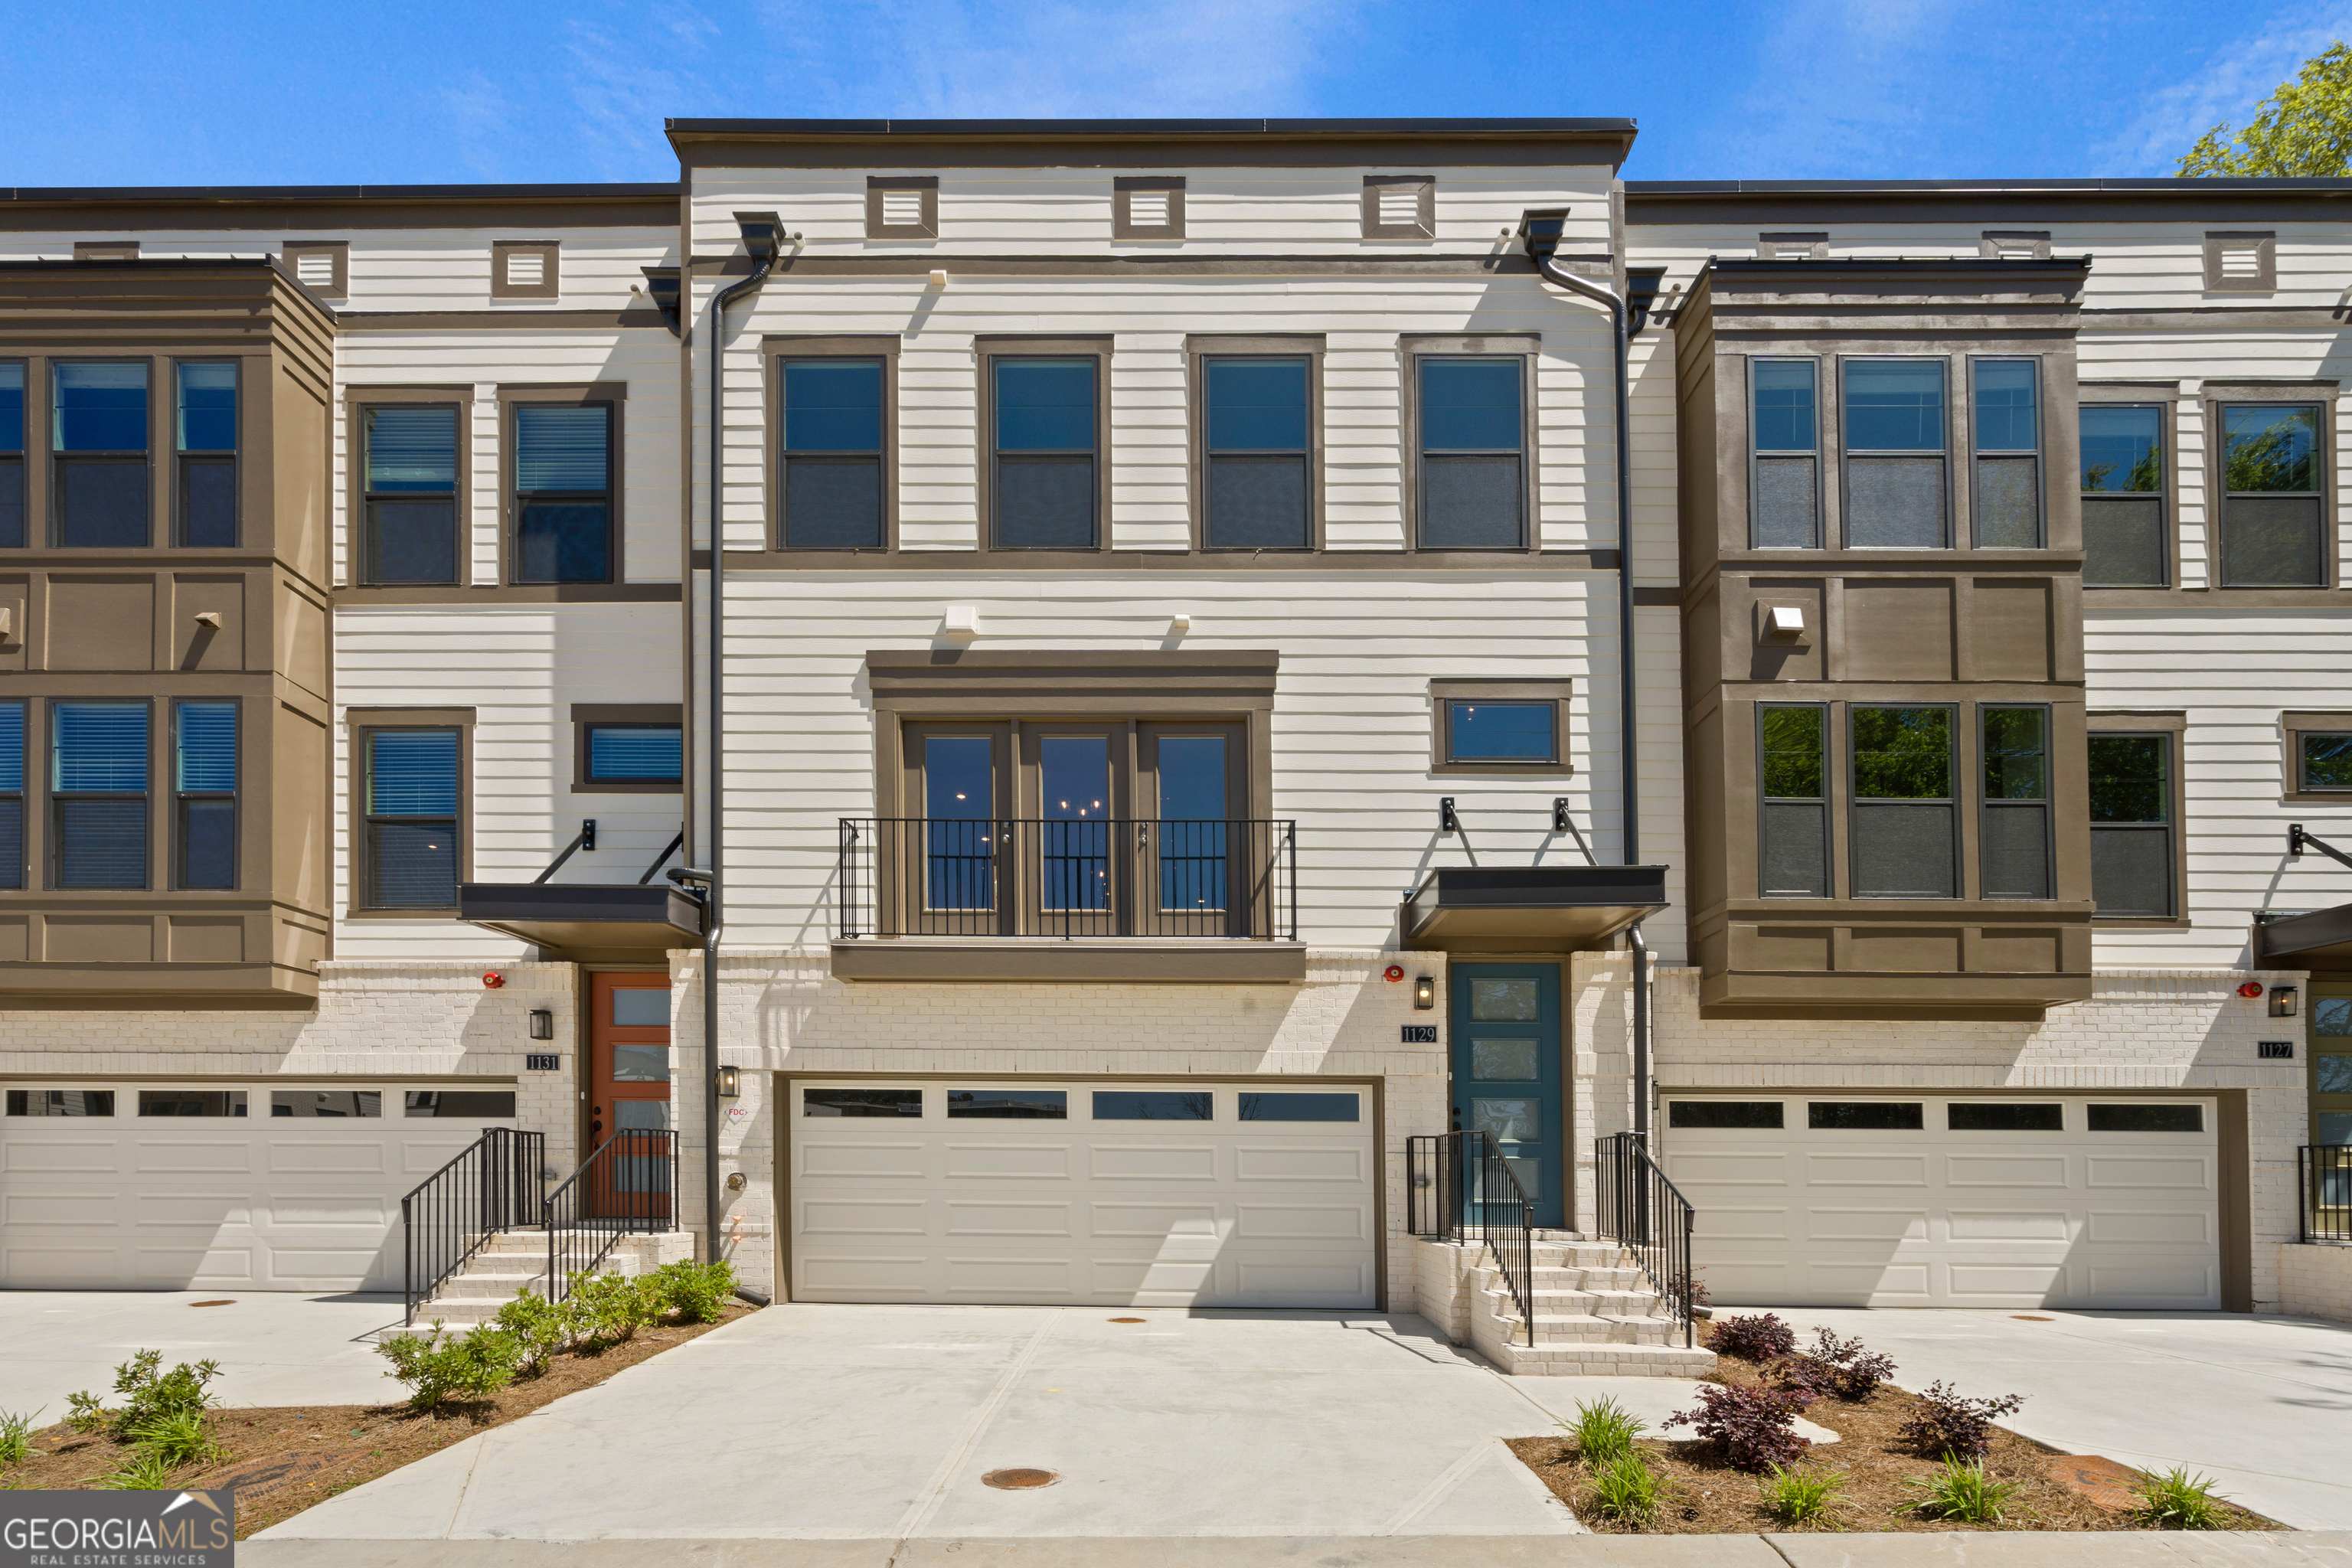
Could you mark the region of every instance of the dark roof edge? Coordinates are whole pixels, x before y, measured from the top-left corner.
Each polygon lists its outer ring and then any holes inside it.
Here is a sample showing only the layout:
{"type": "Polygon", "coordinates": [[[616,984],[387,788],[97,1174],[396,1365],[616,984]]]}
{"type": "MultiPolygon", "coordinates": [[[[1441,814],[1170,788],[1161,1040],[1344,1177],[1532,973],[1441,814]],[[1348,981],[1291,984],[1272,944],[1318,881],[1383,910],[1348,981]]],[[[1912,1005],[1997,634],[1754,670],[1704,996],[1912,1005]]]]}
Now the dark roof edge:
{"type": "Polygon", "coordinates": [[[1721,199],[1725,197],[1859,196],[2049,195],[2142,196],[2163,192],[2187,197],[2232,194],[2260,195],[2290,193],[2352,195],[2352,179],[2315,177],[2157,177],[1987,180],[1850,181],[1625,181],[1628,200],[1721,199]]]}
{"type": "Polygon", "coordinates": [[[999,120],[670,119],[664,122],[671,140],[710,136],[734,138],[766,136],[782,139],[968,138],[995,140],[1020,138],[1053,141],[1189,137],[1217,138],[1255,135],[1276,139],[1339,139],[1366,136],[1431,135],[1465,138],[1631,137],[1637,130],[1634,120],[1621,118],[1112,119],[1099,120],[1012,119],[999,120]]]}
{"type": "Polygon", "coordinates": [[[276,205],[362,203],[509,203],[535,200],[575,202],[676,200],[682,187],[675,183],[386,185],[88,187],[0,187],[0,202],[39,204],[176,203],[276,205]]]}

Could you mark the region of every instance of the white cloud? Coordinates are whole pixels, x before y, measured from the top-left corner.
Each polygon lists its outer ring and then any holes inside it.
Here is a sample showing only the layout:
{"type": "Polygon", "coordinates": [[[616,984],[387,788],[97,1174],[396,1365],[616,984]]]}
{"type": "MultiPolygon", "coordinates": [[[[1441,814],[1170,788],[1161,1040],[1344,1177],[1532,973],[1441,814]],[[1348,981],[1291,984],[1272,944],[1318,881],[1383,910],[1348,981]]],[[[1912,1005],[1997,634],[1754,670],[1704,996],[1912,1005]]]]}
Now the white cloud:
{"type": "Polygon", "coordinates": [[[1948,58],[1951,28],[1964,11],[1959,0],[1798,0],[1779,9],[1759,41],[1751,86],[1739,97],[1731,118],[1718,122],[1727,132],[1737,132],[1741,174],[1770,171],[1780,178],[1864,168],[1906,150],[1924,132],[1940,136],[1946,129],[1936,98],[1936,61],[1948,58]]]}
{"type": "Polygon", "coordinates": [[[501,86],[478,68],[461,71],[437,90],[444,110],[455,129],[458,155],[469,173],[478,178],[494,179],[503,175],[511,148],[517,110],[501,86]]]}
{"type": "Polygon", "coordinates": [[[2297,73],[2303,61],[2352,33],[2352,5],[2339,4],[2324,8],[2309,26],[2276,30],[2267,28],[2220,48],[2194,76],[2152,93],[2137,118],[2094,150],[2095,166],[2123,174],[2164,175],[2176,173],[2178,161],[2204,132],[2223,121],[2241,128],[2252,117],[2254,106],[2297,73]]]}

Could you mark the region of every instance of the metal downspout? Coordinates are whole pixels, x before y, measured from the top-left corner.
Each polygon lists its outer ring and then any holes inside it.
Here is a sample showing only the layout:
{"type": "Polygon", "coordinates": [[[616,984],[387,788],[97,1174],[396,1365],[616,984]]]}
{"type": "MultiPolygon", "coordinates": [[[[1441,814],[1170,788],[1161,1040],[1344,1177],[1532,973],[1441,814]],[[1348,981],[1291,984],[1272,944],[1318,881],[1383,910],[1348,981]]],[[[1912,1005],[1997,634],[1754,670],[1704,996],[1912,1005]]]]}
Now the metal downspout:
{"type": "MultiPolygon", "coordinates": [[[[1605,306],[1612,314],[1614,342],[1615,453],[1619,569],[1619,631],[1621,674],[1621,788],[1622,799],[1622,864],[1639,865],[1638,751],[1637,746],[1630,459],[1630,323],[1628,301],[1615,289],[1558,268],[1549,250],[1540,247],[1531,226],[1523,232],[1524,247],[1544,279],[1605,306]]],[[[1628,931],[1633,962],[1633,1131],[1647,1143],[1649,1115],[1649,991],[1648,952],[1637,921],[1628,931]]]]}

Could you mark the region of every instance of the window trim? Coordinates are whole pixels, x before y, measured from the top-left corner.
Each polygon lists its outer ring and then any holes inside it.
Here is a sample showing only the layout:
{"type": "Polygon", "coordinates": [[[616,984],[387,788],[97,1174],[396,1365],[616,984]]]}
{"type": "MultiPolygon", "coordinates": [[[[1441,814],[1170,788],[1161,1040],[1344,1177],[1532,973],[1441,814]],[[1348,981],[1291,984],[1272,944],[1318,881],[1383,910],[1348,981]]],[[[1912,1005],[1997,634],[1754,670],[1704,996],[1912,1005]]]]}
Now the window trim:
{"type": "Polygon", "coordinates": [[[1745,706],[1748,715],[1754,784],[1755,837],[1750,867],[1757,900],[1792,903],[1820,903],[1837,899],[1842,856],[1836,833],[1838,771],[1834,765],[1834,751],[1846,731],[1838,715],[1842,703],[1826,699],[1781,700],[1759,696],[1745,706]],[[1805,708],[1820,710],[1823,745],[1822,793],[1817,801],[1822,813],[1823,894],[1817,896],[1769,892],[1764,885],[1765,812],[1773,801],[1794,805],[1816,804],[1801,797],[1769,795],[1766,793],[1763,719],[1767,710],[1805,708]]]}
{"type": "Polygon", "coordinates": [[[2112,494],[2153,494],[2158,501],[2165,580],[2161,584],[2094,585],[2085,579],[2083,585],[2085,593],[2174,593],[2181,581],[2178,495],[2180,452],[2178,382],[2109,382],[2078,383],[2076,427],[2078,435],[2074,480],[2077,500],[2112,494]],[[2092,404],[2155,409],[2158,415],[2159,433],[2166,446],[2160,468],[2162,482],[2157,492],[2102,492],[2081,490],[2080,409],[2092,404]]]}
{"type": "Polygon", "coordinates": [[[866,181],[864,237],[869,240],[936,240],[939,236],[939,178],[935,175],[869,175],[866,181]],[[915,226],[884,224],[883,193],[893,190],[917,190],[922,192],[920,222],[915,226]]]}
{"type": "Polygon", "coordinates": [[[560,298],[560,241],[552,238],[492,240],[489,297],[495,300],[554,300],[560,298]],[[542,282],[537,285],[515,284],[508,282],[508,266],[510,256],[534,252],[542,255],[542,282]]]}
{"type": "Polygon", "coordinates": [[[377,730],[457,729],[458,732],[457,850],[457,881],[460,886],[473,879],[475,745],[477,710],[472,708],[352,708],[344,710],[346,743],[341,760],[346,814],[344,919],[359,921],[449,921],[457,918],[457,906],[376,908],[366,901],[372,891],[367,867],[366,734],[377,730]]]}
{"type": "MultiPolygon", "coordinates": [[[[1838,468],[1838,541],[1834,548],[1843,552],[1919,552],[1956,550],[1961,529],[1955,470],[1955,401],[1952,372],[1955,356],[1952,353],[1904,353],[1875,351],[1860,353],[1840,352],[1836,356],[1836,457],[1838,468]],[[1849,440],[1846,423],[1847,367],[1854,362],[1925,361],[1938,363],[1942,372],[1942,445],[1940,449],[1855,448],[1849,440]],[[1865,458],[1936,456],[1943,464],[1944,527],[1941,541],[1934,545],[1858,544],[1852,540],[1851,460],[1857,454],[1865,458]]],[[[1967,444],[1972,464],[1973,438],[1967,444]]]]}
{"type": "MultiPolygon", "coordinates": [[[[41,366],[40,401],[43,414],[44,539],[48,548],[59,550],[152,551],[157,540],[173,538],[166,484],[157,484],[157,434],[173,425],[160,382],[170,381],[169,367],[175,362],[169,356],[68,353],[27,358],[28,378],[32,363],[41,366]],[[137,363],[145,368],[147,398],[146,447],[141,455],[146,478],[146,530],[144,539],[137,544],[103,546],[68,543],[62,537],[64,521],[59,505],[63,488],[58,481],[58,463],[78,458],[130,466],[127,451],[69,453],[56,448],[56,377],[64,366],[93,363],[137,363]]],[[[29,545],[34,530],[28,492],[26,532],[29,545]]],[[[26,458],[30,458],[31,420],[28,408],[26,458]]],[[[28,384],[27,403],[34,399],[28,384]]]]}
{"type": "Polygon", "coordinates": [[[1968,807],[1970,792],[1971,771],[1977,764],[1973,728],[1959,722],[1973,705],[1955,699],[1917,700],[1896,697],[1848,697],[1838,704],[1843,710],[1844,819],[1847,823],[1844,865],[1847,900],[1861,902],[1981,902],[1970,897],[1972,880],[1969,860],[1968,807]],[[1859,841],[1858,815],[1867,805],[1943,804],[1950,808],[1953,893],[1948,898],[1924,893],[1863,893],[1856,889],[1853,852],[1859,841]],[[1940,800],[1907,802],[1859,796],[1856,774],[1858,757],[1853,721],[1854,710],[1871,709],[1911,710],[1943,709],[1950,714],[1948,735],[1948,795],[1940,800]]]}
{"type": "Polygon", "coordinates": [[[1327,549],[1327,440],[1324,426],[1326,404],[1323,384],[1327,349],[1326,334],[1189,333],[1183,342],[1187,377],[1188,474],[1190,548],[1193,553],[1213,555],[1315,554],[1327,549]],[[1244,546],[1214,546],[1208,542],[1207,362],[1224,358],[1303,358],[1307,361],[1307,432],[1308,543],[1296,550],[1264,550],[1244,546]]]}
{"type": "Polygon", "coordinates": [[[2043,356],[2038,353],[1972,353],[1965,356],[1968,450],[1968,548],[1973,551],[2047,550],[2050,546],[2051,529],[2048,458],[2050,410],[2049,380],[2043,356]],[[1986,363],[2022,363],[2032,366],[2035,443],[2030,450],[1984,451],[1977,425],[1978,372],[1986,363]],[[1980,537],[1980,466],[1987,457],[1997,459],[2030,457],[2035,465],[2034,500],[2036,511],[2033,543],[2025,546],[1984,543],[1980,537]]]}
{"type": "Polygon", "coordinates": [[[1538,390],[1538,363],[1543,348],[1540,332],[1475,334],[1402,333],[1399,340],[1403,373],[1402,423],[1405,446],[1402,498],[1406,552],[1452,556],[1530,555],[1539,552],[1541,535],[1538,390]],[[1517,359],[1522,362],[1521,401],[1521,542],[1516,546],[1424,545],[1421,539],[1424,468],[1420,397],[1420,362],[1423,357],[1517,359]]]}
{"type": "MultiPolygon", "coordinates": [[[[2193,922],[2189,911],[2186,845],[2185,736],[2188,717],[2184,710],[2158,711],[2092,710],[2085,715],[2084,740],[2100,735],[2162,735],[2168,745],[2172,914],[2166,916],[2130,916],[2094,913],[2093,930],[2188,929],[2193,922]]],[[[2085,807],[2085,842],[2099,825],[2088,822],[2085,807]]],[[[2085,889],[2095,902],[2095,886],[2085,889]]]]}
{"type": "Polygon", "coordinates": [[[1819,353],[1750,353],[1741,355],[1745,384],[1748,488],[1748,549],[1751,551],[1791,551],[1812,556],[1827,549],[1826,487],[1823,471],[1823,437],[1831,427],[1822,395],[1823,356],[1819,353]],[[1761,448],[1757,442],[1756,364],[1764,361],[1806,363],[1813,368],[1814,446],[1810,452],[1761,448]],[[1813,504],[1813,543],[1803,548],[1759,543],[1759,519],[1757,507],[1759,458],[1765,456],[1786,458],[1808,456],[1814,465],[1813,504]]]}
{"type": "Polygon", "coordinates": [[[640,794],[678,795],[683,794],[683,782],[640,781],[636,782],[600,781],[590,777],[590,730],[598,727],[678,727],[684,742],[684,705],[677,703],[630,704],[573,703],[570,706],[569,715],[573,735],[573,770],[570,793],[603,795],[640,794]]]}
{"type": "Polygon", "coordinates": [[[1995,700],[1980,696],[1970,704],[1974,713],[1975,850],[1975,901],[2007,905],[2053,904],[2058,900],[2057,835],[2057,715],[2054,703],[2047,701],[1995,700]],[[1986,826],[1990,815],[2005,807],[1990,795],[1986,777],[1986,722],[1991,711],[2032,709],[2042,715],[2044,774],[2043,794],[2037,801],[2012,801],[2007,808],[2015,810],[2030,804],[2040,806],[2042,824],[2042,871],[2047,892],[2040,900],[1992,895],[1984,886],[1988,837],[1986,826]]]}
{"type": "Polygon", "coordinates": [[[345,510],[337,547],[344,553],[336,587],[393,593],[443,590],[473,586],[474,539],[472,498],[474,391],[471,385],[346,385],[344,430],[345,510]],[[363,576],[367,556],[366,413],[373,407],[412,406],[420,405],[454,406],[457,416],[457,462],[453,491],[453,522],[456,538],[456,577],[442,584],[373,584],[363,576]]]}
{"type": "Polygon", "coordinates": [[[497,389],[499,472],[498,583],[513,587],[566,589],[625,584],[626,407],[627,382],[562,384],[500,384],[497,389]],[[604,579],[523,583],[515,577],[517,556],[515,534],[520,512],[515,486],[519,444],[515,409],[523,405],[583,407],[603,405],[609,408],[606,524],[608,572],[604,579]]]}
{"type": "MultiPolygon", "coordinates": [[[[2344,586],[2341,553],[2336,536],[2337,511],[2333,466],[2336,458],[2333,437],[2340,384],[2331,379],[2271,382],[2207,381],[2200,389],[2200,399],[2204,421],[2209,525],[2206,588],[2236,595],[2252,594],[2291,595],[2331,594],[2344,586]],[[2318,531],[2323,551],[2323,581],[2316,584],[2227,584],[2223,580],[2224,541],[2231,495],[2225,487],[2227,458],[2226,409],[2269,403],[2315,405],[2320,411],[2314,464],[2318,477],[2318,531]]],[[[2315,492],[2266,492],[2293,495],[2315,492]]]]}
{"type": "Polygon", "coordinates": [[[1113,177],[1112,239],[1120,242],[1180,242],[1187,238],[1185,210],[1186,177],[1181,175],[1124,175],[1113,177]],[[1139,227],[1131,222],[1131,194],[1137,191],[1163,191],[1170,194],[1168,225],[1139,227]]]}
{"type": "Polygon", "coordinates": [[[245,458],[247,433],[246,359],[241,354],[176,356],[171,359],[172,399],[172,458],[167,481],[172,493],[166,501],[173,549],[237,549],[243,547],[247,510],[243,489],[247,475],[245,458]],[[179,373],[186,364],[230,364],[235,374],[235,444],[225,458],[233,473],[236,542],[227,546],[187,544],[186,536],[187,468],[190,458],[207,462],[221,462],[225,456],[217,452],[187,452],[179,447],[179,373]]]}
{"type": "Polygon", "coordinates": [[[900,551],[899,469],[900,463],[898,370],[903,340],[899,334],[768,334],[760,341],[763,372],[764,538],[761,550],[793,557],[817,554],[868,556],[896,554],[900,551]],[[878,360],[883,367],[882,441],[882,544],[878,548],[794,547],[787,544],[783,476],[785,459],[782,422],[784,411],[784,361],[823,359],[878,360]]]}
{"type": "Polygon", "coordinates": [[[278,260],[282,269],[299,286],[324,300],[340,303],[348,298],[349,272],[349,240],[294,240],[289,239],[281,244],[278,260]],[[303,255],[329,254],[333,261],[331,283],[324,286],[300,283],[298,262],[303,255]]]}
{"type": "Polygon", "coordinates": [[[1398,239],[1429,241],[1436,238],[1434,200],[1437,177],[1434,173],[1416,174],[1370,174],[1363,176],[1360,215],[1360,237],[1365,239],[1398,239]],[[1380,219],[1380,192],[1404,186],[1417,187],[1415,221],[1410,224],[1383,224],[1380,219]]]}
{"type": "Polygon", "coordinates": [[[2352,805],[2352,789],[2313,791],[2302,787],[2301,737],[2304,732],[2352,732],[2352,710],[2283,710],[2280,716],[2283,764],[2281,799],[2283,803],[2329,805],[2352,805]]]}
{"type": "Polygon", "coordinates": [[[2247,293],[2273,293],[2277,291],[2276,231],[2220,230],[2204,232],[2202,238],[2202,288],[2205,292],[2247,293]],[[2231,279],[2223,276],[2223,254],[2238,242],[2255,241],[2257,273],[2252,279],[2231,279]]]}
{"type": "Polygon", "coordinates": [[[38,755],[44,891],[98,897],[158,892],[157,852],[171,842],[169,815],[163,802],[168,777],[159,781],[161,746],[157,744],[156,710],[162,700],[151,694],[112,695],[100,692],[44,695],[41,700],[43,745],[38,755]],[[63,880],[60,858],[64,836],[57,830],[56,805],[63,799],[127,798],[127,793],[60,792],[54,786],[58,709],[67,704],[141,706],[146,710],[146,784],[139,797],[144,802],[147,839],[143,879],[137,889],[68,888],[63,880]]]}
{"type": "Polygon", "coordinates": [[[1479,679],[1434,678],[1428,681],[1431,731],[1430,774],[1433,776],[1479,776],[1494,778],[1569,778],[1578,773],[1573,759],[1577,737],[1571,726],[1574,681],[1544,678],[1479,679]],[[1554,735],[1558,756],[1550,760],[1517,762],[1485,759],[1456,760],[1451,755],[1448,703],[1460,700],[1486,700],[1517,702],[1549,701],[1554,707],[1554,735]]]}
{"type": "Polygon", "coordinates": [[[247,887],[245,861],[249,836],[245,832],[247,726],[244,701],[236,696],[175,696],[169,700],[169,754],[163,762],[168,805],[170,886],[173,891],[236,892],[247,887]],[[180,789],[178,772],[183,710],[190,703],[225,703],[232,707],[236,752],[234,762],[236,786],[227,792],[211,791],[190,792],[180,789]],[[232,807],[232,881],[227,888],[193,889],[186,884],[186,835],[182,804],[189,800],[215,800],[226,797],[232,807]]]}
{"type": "Polygon", "coordinates": [[[1111,372],[1115,343],[1111,333],[1044,337],[978,335],[973,342],[980,372],[977,431],[980,552],[1016,558],[1035,555],[1102,554],[1110,552],[1115,526],[1112,513],[1111,372]],[[1096,363],[1095,404],[1095,541],[1090,546],[1008,546],[998,542],[995,369],[1000,359],[1093,359],[1096,363]]]}

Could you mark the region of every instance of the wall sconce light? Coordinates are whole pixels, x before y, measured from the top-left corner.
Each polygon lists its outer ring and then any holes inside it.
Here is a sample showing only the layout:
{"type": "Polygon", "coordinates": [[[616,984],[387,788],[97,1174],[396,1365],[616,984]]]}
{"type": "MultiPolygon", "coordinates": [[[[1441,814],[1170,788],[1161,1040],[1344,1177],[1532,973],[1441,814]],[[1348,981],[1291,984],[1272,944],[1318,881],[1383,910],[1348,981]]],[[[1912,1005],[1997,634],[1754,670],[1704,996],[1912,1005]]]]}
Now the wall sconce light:
{"type": "Polygon", "coordinates": [[[2268,1016],[2276,1017],[2293,1017],[2297,1015],[2298,998],[2297,987],[2291,985],[2275,985],[2269,989],[2268,1016]]]}
{"type": "Polygon", "coordinates": [[[1413,1002],[1416,1010],[1427,1010],[1434,1007],[1435,988],[1433,977],[1426,973],[1415,977],[1413,991],[1413,1002]]]}
{"type": "Polygon", "coordinates": [[[1440,799],[1440,832],[1442,836],[1458,834],[1460,825],[1455,807],[1455,797],[1444,796],[1440,799]]]}
{"type": "Polygon", "coordinates": [[[716,1072],[716,1093],[720,1098],[737,1098],[740,1094],[740,1079],[739,1069],[733,1066],[720,1066],[716,1072]]]}
{"type": "Polygon", "coordinates": [[[553,1019],[552,1011],[549,1009],[532,1009],[529,1015],[529,1037],[537,1040],[551,1040],[553,1037],[553,1019]]]}

